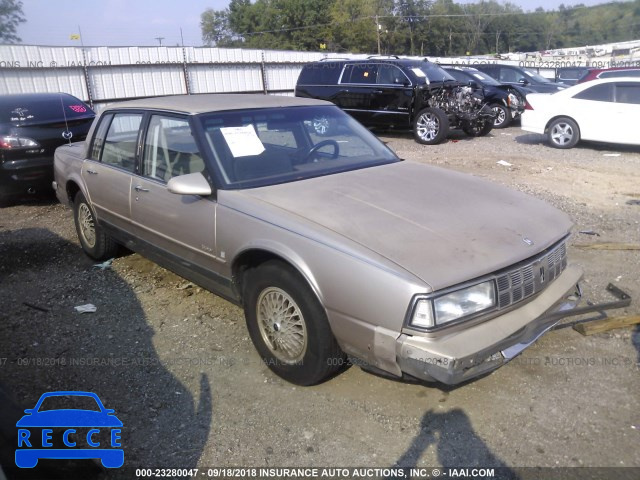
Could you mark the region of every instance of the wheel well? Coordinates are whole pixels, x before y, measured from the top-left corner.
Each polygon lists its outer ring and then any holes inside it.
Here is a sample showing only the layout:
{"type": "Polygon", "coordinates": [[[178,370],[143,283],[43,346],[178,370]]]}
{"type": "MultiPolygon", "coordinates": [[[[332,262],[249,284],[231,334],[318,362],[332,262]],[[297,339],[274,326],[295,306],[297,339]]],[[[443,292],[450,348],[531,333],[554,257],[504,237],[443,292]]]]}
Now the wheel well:
{"type": "Polygon", "coordinates": [[[571,117],[566,115],[557,115],[549,120],[546,125],[544,130],[545,134],[549,129],[550,125],[556,120],[559,119],[564,118],[568,119],[572,121],[580,128],[580,127],[577,121],[571,117]]]}
{"type": "Polygon", "coordinates": [[[288,261],[282,257],[278,255],[268,251],[257,249],[244,251],[241,255],[234,260],[232,268],[232,281],[240,299],[242,300],[243,293],[244,277],[247,271],[260,265],[268,261],[275,260],[279,261],[289,266],[294,270],[299,273],[298,269],[288,261]]]}
{"type": "Polygon", "coordinates": [[[77,183],[73,182],[75,181],[71,181],[67,183],[66,188],[66,192],[70,203],[73,203],[74,199],[80,188],[77,183]]]}

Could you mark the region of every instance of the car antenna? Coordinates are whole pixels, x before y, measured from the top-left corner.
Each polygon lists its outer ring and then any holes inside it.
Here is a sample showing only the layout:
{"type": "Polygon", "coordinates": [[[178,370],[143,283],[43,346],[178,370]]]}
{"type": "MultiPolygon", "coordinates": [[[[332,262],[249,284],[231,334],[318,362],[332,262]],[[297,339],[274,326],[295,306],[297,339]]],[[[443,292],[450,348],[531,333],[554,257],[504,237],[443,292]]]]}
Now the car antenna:
{"type": "Polygon", "coordinates": [[[64,139],[68,140],[69,145],[71,145],[71,139],[73,135],[69,128],[66,113],[64,107],[64,102],[62,97],[62,93],[59,94],[60,98],[62,111],[64,117],[65,125],[65,131],[63,131],[62,136],[64,139]]]}

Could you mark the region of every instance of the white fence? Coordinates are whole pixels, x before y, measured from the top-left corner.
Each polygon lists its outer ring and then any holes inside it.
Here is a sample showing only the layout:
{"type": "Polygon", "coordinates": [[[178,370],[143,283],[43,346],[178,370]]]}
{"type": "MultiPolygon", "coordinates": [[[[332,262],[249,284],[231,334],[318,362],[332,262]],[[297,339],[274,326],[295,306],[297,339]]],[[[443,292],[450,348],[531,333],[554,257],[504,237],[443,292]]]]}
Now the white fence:
{"type": "Polygon", "coordinates": [[[66,92],[82,99],[98,109],[104,104],[125,99],[164,95],[233,92],[241,93],[292,94],[301,67],[308,62],[337,55],[306,52],[184,47],[54,47],[12,45],[0,45],[0,94],[43,92],[66,92]]]}
{"type": "MultiPolygon", "coordinates": [[[[108,103],[120,100],[163,95],[232,92],[240,93],[292,94],[301,68],[306,63],[324,58],[338,58],[346,55],[331,53],[212,48],[208,47],[61,47],[10,45],[0,45],[0,94],[42,92],[66,92],[82,99],[98,110],[108,103]]],[[[544,77],[555,78],[555,68],[564,66],[587,65],[602,67],[640,63],[633,53],[626,53],[625,57],[602,59],[555,57],[546,58],[521,53],[506,59],[464,57],[460,58],[430,58],[434,62],[472,65],[480,63],[503,63],[536,68],[544,77]]],[[[361,58],[367,56],[347,54],[351,58],[361,58]]]]}

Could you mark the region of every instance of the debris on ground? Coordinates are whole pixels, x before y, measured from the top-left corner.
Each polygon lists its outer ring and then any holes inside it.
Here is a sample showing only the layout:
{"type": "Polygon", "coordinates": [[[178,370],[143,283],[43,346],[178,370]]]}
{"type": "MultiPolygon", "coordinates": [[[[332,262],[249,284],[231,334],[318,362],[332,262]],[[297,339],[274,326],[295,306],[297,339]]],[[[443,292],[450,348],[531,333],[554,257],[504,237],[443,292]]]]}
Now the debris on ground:
{"type": "Polygon", "coordinates": [[[607,318],[600,320],[595,320],[590,322],[580,323],[573,326],[573,329],[585,336],[601,333],[611,330],[632,326],[640,323],[640,316],[626,316],[624,317],[617,317],[607,318]]]}
{"type": "Polygon", "coordinates": [[[632,243],[596,243],[598,244],[575,245],[576,248],[587,250],[640,250],[640,244],[632,243]]]}
{"type": "Polygon", "coordinates": [[[97,268],[101,270],[104,270],[111,267],[112,263],[114,259],[112,258],[101,263],[95,264],[94,264],[93,268],[97,268]]]}
{"type": "Polygon", "coordinates": [[[86,305],[82,305],[76,306],[74,307],[77,312],[82,313],[93,313],[97,311],[97,307],[95,305],[91,304],[84,304],[86,305]]]}

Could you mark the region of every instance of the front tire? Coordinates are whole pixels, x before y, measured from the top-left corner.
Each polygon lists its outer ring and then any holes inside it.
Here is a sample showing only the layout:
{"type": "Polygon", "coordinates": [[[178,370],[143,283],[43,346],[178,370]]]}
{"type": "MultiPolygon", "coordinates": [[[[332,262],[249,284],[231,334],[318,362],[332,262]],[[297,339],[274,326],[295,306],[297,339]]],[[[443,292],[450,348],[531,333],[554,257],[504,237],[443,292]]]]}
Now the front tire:
{"type": "Polygon", "coordinates": [[[269,261],[247,272],[244,287],[243,301],[248,331],[256,349],[267,366],[277,375],[291,383],[304,386],[320,383],[334,374],[346,363],[345,357],[332,333],[323,307],[304,279],[292,268],[280,261],[269,261]]]}
{"type": "Polygon", "coordinates": [[[96,260],[106,260],[115,256],[118,250],[118,246],[113,239],[106,234],[101,226],[96,222],[94,212],[82,192],[78,192],[75,197],[74,202],[74,218],[77,234],[83,251],[90,257],[96,260]]]}
{"type": "Polygon", "coordinates": [[[422,110],[416,117],[413,125],[414,139],[419,143],[429,145],[437,144],[443,141],[447,136],[449,129],[449,122],[446,114],[442,109],[428,107],[422,110]]]}
{"type": "Polygon", "coordinates": [[[486,136],[493,128],[493,120],[486,120],[484,121],[477,121],[472,123],[470,122],[465,122],[462,126],[463,131],[468,135],[474,137],[486,136]]]}
{"type": "Polygon", "coordinates": [[[496,115],[496,117],[493,124],[493,128],[499,129],[508,127],[512,121],[512,117],[511,110],[505,106],[501,104],[495,103],[497,104],[490,105],[490,107],[496,115]]]}
{"type": "Polygon", "coordinates": [[[574,147],[580,139],[580,131],[578,125],[570,118],[563,117],[554,120],[549,126],[547,132],[548,141],[552,147],[563,149],[568,149],[574,147]]]}

